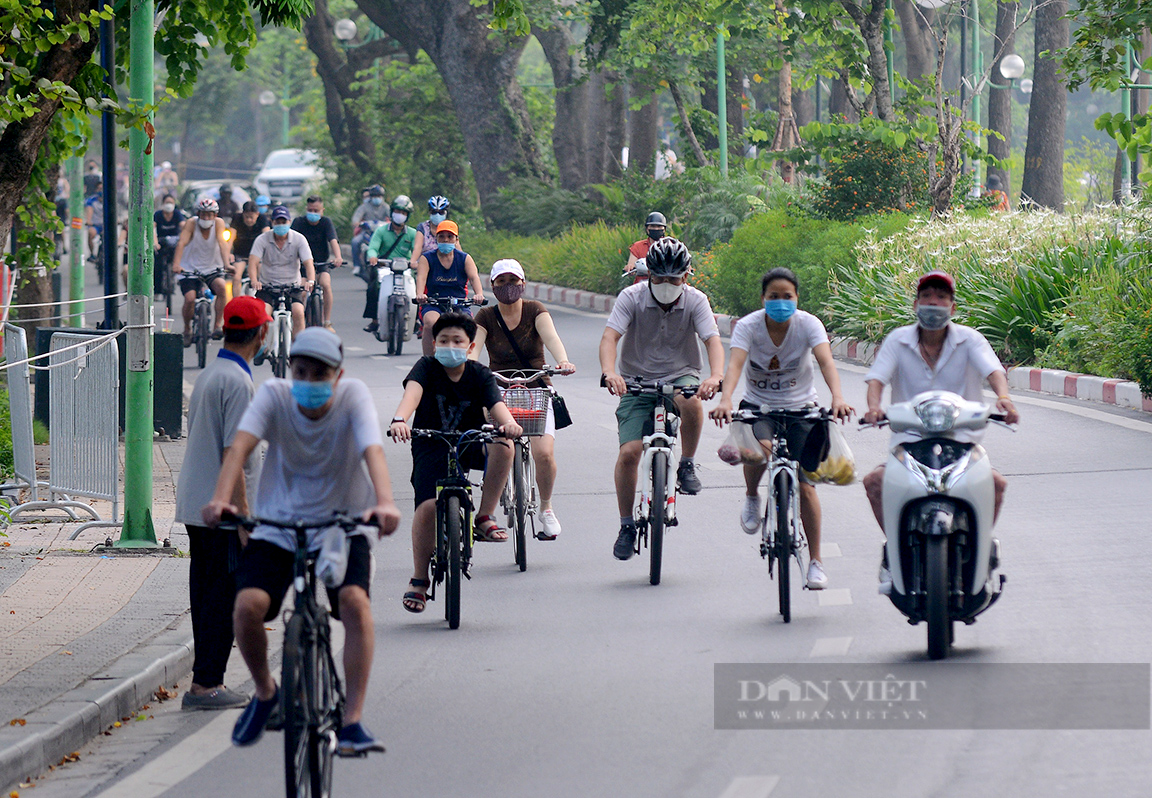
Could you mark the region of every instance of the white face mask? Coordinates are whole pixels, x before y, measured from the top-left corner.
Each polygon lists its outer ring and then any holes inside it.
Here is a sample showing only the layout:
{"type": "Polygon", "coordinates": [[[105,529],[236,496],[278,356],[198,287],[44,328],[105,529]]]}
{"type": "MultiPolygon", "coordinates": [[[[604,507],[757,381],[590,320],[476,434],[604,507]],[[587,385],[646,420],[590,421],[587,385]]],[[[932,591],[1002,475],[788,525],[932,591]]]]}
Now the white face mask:
{"type": "Polygon", "coordinates": [[[391,214],[391,218],[394,224],[398,225],[403,225],[407,222],[408,215],[400,212],[394,212],[391,214]]]}
{"type": "Polygon", "coordinates": [[[676,302],[683,292],[684,288],[683,284],[662,283],[658,284],[649,281],[649,286],[653,296],[659,303],[667,305],[676,302]]]}
{"type": "Polygon", "coordinates": [[[175,205],[171,203],[166,203],[162,205],[162,210],[166,213],[172,213],[175,209],[175,205]]]}
{"type": "Polygon", "coordinates": [[[215,223],[215,219],[207,219],[199,218],[198,223],[199,227],[203,229],[209,229],[213,227],[215,223]]]}

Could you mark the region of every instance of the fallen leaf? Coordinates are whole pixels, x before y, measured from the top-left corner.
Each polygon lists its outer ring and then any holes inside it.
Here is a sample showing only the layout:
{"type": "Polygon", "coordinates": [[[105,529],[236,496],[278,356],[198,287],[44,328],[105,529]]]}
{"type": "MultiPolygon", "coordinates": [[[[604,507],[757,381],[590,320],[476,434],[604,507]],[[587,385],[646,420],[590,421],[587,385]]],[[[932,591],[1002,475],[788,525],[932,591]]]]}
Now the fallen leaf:
{"type": "Polygon", "coordinates": [[[5,547],[10,547],[11,543],[7,541],[4,541],[2,545],[5,547]]]}
{"type": "Polygon", "coordinates": [[[10,610],[10,614],[15,614],[17,613],[13,610],[10,610]]]}
{"type": "Polygon", "coordinates": [[[274,631],[274,627],[267,626],[266,625],[265,630],[270,631],[274,631]]]}
{"type": "Polygon", "coordinates": [[[149,704],[144,704],[141,709],[143,710],[147,710],[151,708],[149,704]]]}
{"type": "Polygon", "coordinates": [[[176,697],[177,693],[168,690],[161,685],[153,694],[157,701],[162,702],[176,697]]]}
{"type": "Polygon", "coordinates": [[[115,728],[119,728],[122,726],[121,722],[117,721],[111,725],[115,728]]]}
{"type": "Polygon", "coordinates": [[[11,791],[9,794],[9,798],[19,798],[19,793],[16,791],[11,791]]]}
{"type": "Polygon", "coordinates": [[[111,736],[111,732],[106,730],[105,731],[101,733],[105,736],[111,736]]]}
{"type": "Polygon", "coordinates": [[[22,726],[26,725],[26,719],[22,718],[17,718],[10,720],[9,725],[12,726],[18,726],[16,725],[22,726]]]}
{"type": "Polygon", "coordinates": [[[73,656],[73,652],[69,651],[64,651],[60,653],[62,654],[61,655],[73,656]]]}
{"type": "Polygon", "coordinates": [[[147,716],[143,713],[142,713],[136,717],[135,720],[138,721],[143,721],[147,719],[147,716]]]}
{"type": "Polygon", "coordinates": [[[121,718],[122,723],[123,722],[126,722],[130,720],[130,718],[129,716],[125,716],[121,718]]]}
{"type": "Polygon", "coordinates": [[[80,760],[80,756],[79,752],[71,752],[73,753],[64,756],[61,760],[59,764],[62,766],[66,763],[76,762],[80,760]]]}

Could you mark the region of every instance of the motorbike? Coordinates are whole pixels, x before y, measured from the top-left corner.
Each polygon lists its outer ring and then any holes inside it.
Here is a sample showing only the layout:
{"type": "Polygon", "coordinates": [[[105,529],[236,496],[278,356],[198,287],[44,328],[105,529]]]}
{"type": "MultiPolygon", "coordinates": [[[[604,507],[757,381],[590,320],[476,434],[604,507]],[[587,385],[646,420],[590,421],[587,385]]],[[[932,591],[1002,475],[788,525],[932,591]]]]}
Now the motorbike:
{"type": "Polygon", "coordinates": [[[353,269],[353,273],[367,283],[371,283],[371,272],[366,260],[366,254],[374,232],[383,222],[371,220],[363,220],[358,224],[351,242],[353,269]]]}
{"type": "Polygon", "coordinates": [[[966,442],[964,432],[977,432],[993,422],[1012,429],[990,405],[968,401],[949,391],[929,391],[888,408],[886,423],[893,432],[916,434],[920,439],[896,444],[890,451],[883,478],[883,515],[886,541],[882,569],[887,568],[892,582],[881,581],[881,589],[912,626],[926,621],[928,654],[931,659],[946,658],[954,641],[954,623],[970,624],[1000,598],[1007,577],[1000,573],[1000,542],[992,536],[994,516],[994,487],[992,467],[986,451],[978,443],[966,442]]]}
{"type": "Polygon", "coordinates": [[[374,333],[378,341],[387,342],[387,354],[392,355],[401,355],[403,343],[411,339],[415,330],[415,314],[412,309],[416,293],[415,279],[408,258],[379,259],[376,265],[379,287],[379,296],[377,310],[377,328],[374,333]]]}

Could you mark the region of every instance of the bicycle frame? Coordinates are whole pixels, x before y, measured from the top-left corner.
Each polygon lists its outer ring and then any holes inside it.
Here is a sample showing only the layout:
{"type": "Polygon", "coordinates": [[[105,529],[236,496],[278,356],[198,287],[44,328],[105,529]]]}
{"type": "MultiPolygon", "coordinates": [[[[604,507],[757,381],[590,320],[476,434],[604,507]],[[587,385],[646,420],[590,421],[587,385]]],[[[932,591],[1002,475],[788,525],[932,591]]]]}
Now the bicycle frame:
{"type": "MultiPolygon", "coordinates": [[[[768,487],[768,501],[766,502],[765,519],[761,532],[761,557],[768,558],[770,574],[772,573],[772,560],[775,553],[773,546],[773,537],[777,524],[775,493],[778,475],[786,472],[788,476],[789,492],[787,503],[789,516],[788,521],[791,538],[790,550],[800,564],[802,574],[804,567],[803,553],[806,548],[806,541],[800,519],[799,504],[799,463],[791,458],[783,431],[774,432],[772,452],[768,459],[768,465],[766,472],[768,487]]],[[[788,563],[781,563],[780,568],[786,568],[788,563]]]]}
{"type": "MultiPolygon", "coordinates": [[[[675,485],[673,459],[673,451],[677,438],[680,421],[679,417],[670,406],[673,400],[670,395],[661,395],[654,410],[654,433],[641,438],[643,448],[639,468],[639,482],[640,494],[634,513],[640,535],[646,540],[648,521],[651,516],[652,494],[654,481],[653,464],[654,455],[659,452],[666,453],[666,472],[665,485],[675,485]]],[[[677,490],[673,488],[667,492],[665,519],[669,526],[676,526],[675,503],[677,490]]]]}
{"type": "MultiPolygon", "coordinates": [[[[269,286],[268,289],[277,293],[277,301],[276,306],[272,313],[272,322],[269,329],[267,342],[265,350],[267,359],[271,360],[275,373],[279,356],[282,345],[284,349],[283,360],[286,364],[291,352],[292,328],[292,314],[290,308],[289,295],[294,286],[269,286]]],[[[286,377],[286,374],[276,374],[280,377],[286,377]]]]}

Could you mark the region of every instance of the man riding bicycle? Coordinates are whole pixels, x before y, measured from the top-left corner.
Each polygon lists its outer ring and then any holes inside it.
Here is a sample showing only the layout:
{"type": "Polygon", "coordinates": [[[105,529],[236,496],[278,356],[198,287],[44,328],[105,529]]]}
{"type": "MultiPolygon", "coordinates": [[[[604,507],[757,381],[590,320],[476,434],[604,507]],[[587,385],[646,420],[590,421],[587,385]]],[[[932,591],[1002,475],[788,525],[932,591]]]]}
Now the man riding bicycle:
{"type": "Polygon", "coordinates": [[[304,216],[294,219],[290,228],[300,233],[307,239],[313,255],[317,281],[323,289],[323,325],[331,329],[331,314],[334,303],[334,297],[329,269],[342,266],[342,256],[335,226],[331,219],[323,215],[324,207],[322,198],[314,194],[306,198],[306,212],[304,216]]]}
{"type": "Polygon", "coordinates": [[[231,224],[232,235],[231,246],[233,273],[233,296],[239,296],[242,277],[246,272],[248,259],[251,253],[252,246],[259,235],[270,229],[269,219],[260,211],[257,204],[252,201],[244,202],[241,213],[233,218],[231,224]]]}
{"type": "MultiPolygon", "coordinates": [[[[196,299],[204,281],[198,277],[225,271],[225,264],[229,262],[230,256],[224,221],[218,215],[218,203],[214,199],[206,197],[197,203],[197,217],[185,222],[173,255],[172,270],[174,274],[187,273],[194,276],[181,278],[178,288],[184,297],[183,316],[183,342],[185,347],[192,345],[192,323],[196,299]]],[[[217,340],[223,337],[222,320],[226,298],[224,276],[216,276],[208,286],[215,296],[215,312],[212,337],[217,340]]]]}
{"type": "MultiPolygon", "coordinates": [[[[343,347],[337,335],[323,328],[311,328],[298,335],[291,355],[292,380],[271,379],[260,386],[242,419],[222,467],[212,501],[202,510],[206,525],[217,527],[223,514],[238,512],[231,501],[247,458],[264,439],[269,444],[252,505],[256,516],[284,522],[321,522],[336,513],[356,514],[377,525],[380,538],[396,530],[401,516],[393,498],[377,414],[367,386],[359,380],[342,378],[343,347]]],[[[268,526],[256,526],[244,551],[237,574],[238,591],[233,618],[237,644],[253,676],[256,694],[234,726],[233,743],[241,747],[257,742],[280,696],[268,664],[266,622],[275,618],[292,579],[296,541],[291,531],[268,526]]],[[[338,736],[338,753],[345,755],[384,750],[361,723],[374,647],[374,631],[369,596],[372,569],[370,540],[363,534],[354,534],[349,538],[347,572],[340,588],[327,591],[334,616],[345,625],[344,666],[348,698],[338,736]]],[[[309,550],[319,550],[325,530],[309,531],[309,550]]]]}
{"type": "Polygon", "coordinates": [[[648,252],[649,280],[626,288],[618,296],[600,343],[599,356],[605,383],[612,394],[621,397],[616,413],[618,424],[620,449],[615,468],[615,482],[621,526],[613,554],[619,560],[627,560],[633,555],[637,532],[632,512],[643,437],[651,432],[654,407],[659,398],[653,395],[629,396],[625,378],[670,381],[682,386],[700,385],[696,397],[675,396],[675,406],[682,419],[682,456],[677,472],[678,490],[692,496],[703,488],[695,472],[694,457],[699,441],[704,416],[701,399],[710,399],[721,384],[724,366],[724,351],[710,303],[705,293],[686,285],[692,258],[684,244],[674,238],[666,237],[654,242],[648,252]],[[702,366],[697,339],[704,341],[711,375],[701,383],[700,374],[702,366]],[[618,373],[616,368],[617,346],[622,338],[618,373]]]}
{"type": "Polygon", "coordinates": [[[272,211],[272,229],[258,236],[252,247],[248,265],[250,284],[257,297],[266,303],[270,311],[278,299],[276,289],[289,289],[289,301],[292,315],[294,340],[305,327],[304,306],[307,292],[312,290],[315,280],[314,260],[307,241],[303,235],[290,228],[290,214],[286,206],[280,205],[272,211]],[[306,276],[301,282],[301,268],[306,276]]]}
{"type": "Polygon", "coordinates": [[[175,197],[167,193],[162,199],[161,208],[153,213],[154,229],[153,244],[155,253],[154,290],[156,294],[165,293],[164,273],[170,270],[175,249],[179,241],[183,225],[189,217],[177,207],[175,197]]]}

